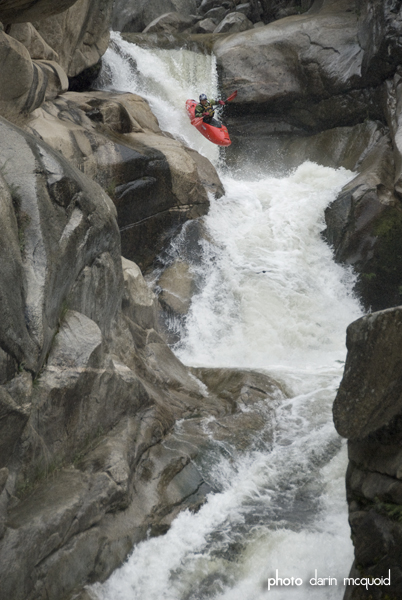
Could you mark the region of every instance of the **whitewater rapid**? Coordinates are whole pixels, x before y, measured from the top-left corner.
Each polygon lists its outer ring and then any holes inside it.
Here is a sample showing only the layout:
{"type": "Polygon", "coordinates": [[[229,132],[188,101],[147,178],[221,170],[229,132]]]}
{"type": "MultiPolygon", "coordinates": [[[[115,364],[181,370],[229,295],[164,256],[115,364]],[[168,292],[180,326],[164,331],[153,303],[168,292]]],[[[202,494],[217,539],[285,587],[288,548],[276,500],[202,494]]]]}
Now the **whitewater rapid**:
{"type": "MultiPolygon", "coordinates": [[[[352,294],[353,274],[333,262],[331,250],[322,239],[324,209],[354,174],[343,169],[335,170],[307,162],[286,176],[277,176],[269,171],[243,174],[220,173],[227,194],[218,200],[211,198],[211,208],[204,222],[207,234],[200,248],[201,259],[191,266],[202,283],[174,350],[185,365],[254,368],[282,381],[290,397],[278,399],[275,405],[274,434],[271,443],[257,443],[243,454],[228,446],[224,455],[217,444],[215,460],[208,467],[199,465],[204,477],[220,492],[211,495],[196,514],[186,512],[179,515],[166,535],[139,543],[126,563],[104,584],[91,587],[90,593],[101,600],[276,600],[341,599],[344,593],[343,578],[347,576],[353,559],[344,490],[346,459],[345,446],[333,428],[331,408],[342,373],[345,356],[345,328],[362,313],[359,304],[352,294]],[[301,586],[267,588],[267,581],[279,570],[279,576],[303,579],[301,586]],[[319,587],[308,584],[316,569],[320,577],[336,577],[338,584],[319,587]]],[[[185,51],[148,51],[121,41],[116,34],[107,55],[102,85],[146,95],[163,129],[200,150],[218,165],[218,149],[207,147],[193,128],[181,126],[185,122],[184,101],[202,91],[211,95],[217,92],[214,58],[185,51]],[[178,115],[173,123],[166,107],[174,103],[178,115]]],[[[182,239],[179,235],[172,245],[172,255],[180,256],[182,239]]]]}

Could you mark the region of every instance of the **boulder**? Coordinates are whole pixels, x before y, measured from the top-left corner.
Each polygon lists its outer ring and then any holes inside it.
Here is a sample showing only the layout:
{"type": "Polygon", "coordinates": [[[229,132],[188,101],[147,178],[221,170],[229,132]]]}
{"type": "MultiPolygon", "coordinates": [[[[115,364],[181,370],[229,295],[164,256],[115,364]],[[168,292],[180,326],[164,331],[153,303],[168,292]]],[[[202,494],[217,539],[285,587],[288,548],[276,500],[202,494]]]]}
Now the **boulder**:
{"type": "Polygon", "coordinates": [[[205,34],[212,33],[213,33],[216,27],[217,23],[211,18],[205,18],[198,22],[196,26],[195,27],[195,33],[205,34]]]}
{"type": "Polygon", "coordinates": [[[265,23],[269,23],[276,20],[281,19],[294,14],[298,14],[306,12],[314,4],[314,0],[260,0],[262,18],[265,23]]]}
{"type": "Polygon", "coordinates": [[[400,304],[401,296],[402,272],[400,266],[402,251],[401,239],[402,213],[399,200],[394,191],[394,177],[392,145],[387,130],[378,130],[377,141],[366,154],[358,166],[360,173],[344,187],[337,199],[327,209],[325,215],[327,226],[325,236],[334,249],[336,260],[351,265],[360,276],[356,288],[366,307],[378,310],[395,305],[400,304]]]}
{"type": "Polygon", "coordinates": [[[69,77],[73,77],[97,63],[108,47],[110,26],[113,4],[110,0],[78,0],[73,6],[60,14],[33,22],[34,26],[45,41],[57,54],[59,63],[69,77]]]}
{"type": "Polygon", "coordinates": [[[235,12],[233,13],[229,13],[219,24],[214,31],[214,33],[235,33],[239,32],[244,31],[253,27],[253,23],[241,12],[235,12]]]}
{"type": "Polygon", "coordinates": [[[397,68],[401,61],[401,52],[400,39],[402,24],[399,12],[393,3],[379,3],[374,0],[356,0],[356,11],[359,16],[358,27],[358,36],[359,42],[364,52],[362,67],[362,74],[368,81],[375,82],[392,76],[397,68]]]}
{"type": "MultiPolygon", "coordinates": [[[[335,3],[328,0],[316,4],[309,12],[277,21],[265,26],[225,37],[214,42],[214,51],[218,60],[224,93],[229,94],[235,84],[239,95],[227,110],[248,115],[253,103],[253,113],[269,114],[293,127],[298,127],[310,132],[338,126],[352,125],[362,121],[370,115],[375,118],[383,118],[373,88],[378,88],[382,84],[384,73],[393,74],[401,57],[400,50],[392,40],[388,42],[388,33],[391,28],[391,14],[384,6],[380,23],[381,33],[384,43],[374,47],[377,53],[369,61],[365,48],[361,46],[362,32],[366,31],[369,38],[371,30],[355,11],[354,2],[347,0],[335,3]],[[392,58],[382,72],[376,68],[379,60],[384,61],[390,54],[392,58]]],[[[392,24],[395,31],[400,31],[400,24],[394,20],[392,24]]]]}
{"type": "Polygon", "coordinates": [[[35,113],[29,123],[30,130],[39,135],[85,173],[100,183],[113,199],[118,211],[118,221],[122,238],[122,252],[125,257],[136,261],[143,269],[148,267],[179,225],[188,219],[200,216],[206,212],[209,204],[207,190],[221,196],[223,190],[215,170],[208,161],[180,143],[162,133],[146,102],[138,96],[130,94],[116,94],[105,92],[94,92],[85,94],[69,93],[35,113]],[[67,116],[74,113],[74,118],[67,116]]]}
{"type": "Polygon", "coordinates": [[[209,19],[211,20],[217,25],[220,23],[229,12],[230,11],[222,6],[218,6],[218,7],[213,8],[206,12],[203,17],[203,20],[209,19]]]}
{"type": "MultiPolygon", "coordinates": [[[[7,162],[4,158],[4,166],[0,178],[0,209],[2,225],[2,234],[0,242],[0,281],[0,304],[2,316],[0,323],[0,336],[2,351],[2,377],[3,381],[8,379],[8,364],[11,356],[18,364],[24,363],[28,369],[35,369],[35,356],[39,349],[30,334],[24,317],[27,289],[23,276],[24,270],[22,253],[23,255],[25,244],[25,229],[29,223],[28,215],[19,211],[16,216],[12,192],[17,192],[16,184],[10,188],[6,181],[7,174],[6,170],[7,162]]],[[[1,122],[4,133],[9,129],[1,122]]]]}
{"type": "MultiPolygon", "coordinates": [[[[216,401],[204,402],[204,387],[178,360],[156,332],[156,301],[136,265],[120,257],[120,241],[114,205],[103,190],[42,141],[3,120],[0,124],[0,154],[3,167],[0,180],[0,192],[3,232],[0,246],[2,319],[0,328],[1,368],[0,403],[1,443],[0,492],[0,598],[18,600],[70,597],[91,581],[108,576],[126,557],[135,542],[145,538],[148,530],[163,532],[181,508],[196,509],[210,490],[191,461],[187,444],[176,444],[171,452],[157,446],[178,419],[210,410],[226,412],[216,401]]],[[[146,111],[137,115],[142,124],[154,123],[146,111]]]]}
{"type": "Polygon", "coordinates": [[[162,275],[158,279],[158,285],[161,289],[159,296],[159,301],[174,314],[183,315],[187,314],[191,304],[191,300],[196,288],[195,287],[194,276],[191,272],[190,267],[187,263],[181,260],[177,260],[173,264],[163,271],[162,275]]]}
{"type": "MultiPolygon", "coordinates": [[[[401,430],[402,400],[402,386],[400,372],[400,348],[402,341],[402,311],[399,307],[367,315],[350,325],[347,332],[347,343],[348,351],[344,374],[334,405],[334,421],[339,432],[348,438],[349,462],[346,478],[346,486],[349,509],[349,519],[355,551],[355,559],[349,577],[386,577],[391,569],[391,580],[385,591],[388,597],[398,597],[402,579],[400,544],[402,539],[400,516],[402,511],[401,430]]],[[[348,586],[344,599],[361,600],[369,598],[361,586],[348,586]]],[[[378,598],[386,597],[380,592],[378,598]]]]}
{"type": "Polygon", "coordinates": [[[58,61],[58,55],[46,42],[31,23],[17,23],[8,28],[8,35],[18,41],[26,47],[32,59],[40,59],[45,60],[58,61]]]}
{"type": "Polygon", "coordinates": [[[130,0],[128,3],[127,0],[116,0],[114,4],[112,25],[114,30],[128,32],[142,32],[150,23],[164,14],[174,12],[181,16],[187,17],[190,15],[195,15],[197,7],[195,0],[130,0]]]}
{"type": "Polygon", "coordinates": [[[124,282],[124,291],[122,307],[126,315],[135,323],[144,329],[148,329],[155,328],[157,323],[157,301],[155,296],[150,289],[143,278],[139,267],[134,263],[122,257],[122,262],[124,282]]]}
{"type": "Polygon", "coordinates": [[[192,372],[207,388],[212,405],[209,409],[210,413],[216,415],[215,419],[202,420],[196,417],[180,425],[180,439],[191,441],[196,441],[200,454],[196,461],[202,461],[204,452],[210,445],[212,439],[222,443],[231,450],[241,451],[267,448],[272,442],[275,405],[287,397],[288,392],[278,381],[266,375],[247,370],[224,368],[191,368],[192,372]]]}
{"type": "Polygon", "coordinates": [[[391,425],[402,414],[402,380],[400,368],[400,359],[402,339],[402,308],[395,308],[367,315],[349,326],[347,332],[347,344],[348,352],[344,375],[334,403],[334,422],[339,433],[350,440],[359,440],[378,433],[391,425]]]}
{"type": "Polygon", "coordinates": [[[7,277],[17,277],[21,281],[14,288],[14,298],[9,309],[5,305],[5,314],[12,314],[19,310],[22,320],[12,329],[6,329],[1,345],[18,361],[35,371],[39,370],[48,352],[58,325],[60,313],[70,286],[87,263],[93,261],[102,251],[111,250],[112,239],[114,256],[118,250],[116,243],[117,232],[114,208],[108,196],[94,183],[87,180],[66,161],[45,144],[2,120],[0,124],[1,135],[0,150],[1,161],[4,165],[2,176],[7,186],[3,199],[8,202],[9,234],[14,238],[13,243],[15,258],[4,272],[7,277]],[[103,240],[100,245],[96,241],[103,231],[103,240]],[[44,213],[48,216],[40,227],[41,217],[44,213]],[[14,217],[10,214],[12,193],[14,217]],[[16,300],[15,289],[20,290],[16,300]]]}
{"type": "Polygon", "coordinates": [[[192,26],[195,21],[194,17],[182,15],[176,12],[170,12],[162,15],[153,20],[143,31],[143,33],[162,33],[166,34],[173,33],[179,33],[192,26]]]}
{"type": "Polygon", "coordinates": [[[236,12],[242,13],[243,14],[249,19],[250,19],[251,13],[251,3],[249,2],[245,3],[239,4],[236,6],[236,12]]]}
{"type": "Polygon", "coordinates": [[[394,155],[395,171],[394,180],[395,192],[402,198],[402,74],[398,71],[392,80],[388,80],[384,85],[384,92],[383,101],[384,111],[392,138],[392,143],[394,155]]]}
{"type": "Polygon", "coordinates": [[[218,0],[202,0],[199,7],[199,12],[202,14],[206,14],[210,10],[216,8],[222,7],[228,10],[234,10],[237,3],[233,0],[225,0],[223,3],[218,0]]]}
{"type": "MultiPolygon", "coordinates": [[[[28,113],[33,111],[46,100],[54,98],[68,89],[68,80],[62,68],[55,62],[48,60],[32,60],[28,50],[22,43],[0,31],[0,59],[2,66],[0,77],[0,115],[14,119],[21,113],[28,113]]],[[[28,48],[32,49],[29,43],[28,48]]]]}
{"type": "Polygon", "coordinates": [[[36,19],[43,19],[49,16],[65,11],[74,4],[78,0],[61,0],[56,3],[51,0],[34,0],[30,2],[26,2],[26,0],[5,0],[1,3],[0,10],[0,21],[5,24],[26,22],[35,20],[36,19]]]}

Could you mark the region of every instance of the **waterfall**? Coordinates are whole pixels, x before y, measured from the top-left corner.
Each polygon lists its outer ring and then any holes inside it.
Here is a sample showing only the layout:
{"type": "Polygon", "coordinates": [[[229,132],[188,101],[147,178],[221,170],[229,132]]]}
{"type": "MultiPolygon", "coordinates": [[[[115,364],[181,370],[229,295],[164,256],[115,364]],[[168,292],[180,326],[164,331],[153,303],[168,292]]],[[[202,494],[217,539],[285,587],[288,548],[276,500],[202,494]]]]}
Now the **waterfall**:
{"type": "Polygon", "coordinates": [[[183,50],[156,50],[150,51],[125,41],[116,33],[112,33],[110,46],[103,58],[103,66],[98,85],[103,88],[136,93],[147,99],[153,112],[157,116],[161,129],[170,133],[177,139],[200,152],[213,162],[217,162],[219,155],[218,148],[201,136],[190,123],[185,108],[185,101],[189,98],[198,99],[200,93],[206,93],[209,98],[217,98],[218,86],[215,56],[183,50]]]}
{"type": "MultiPolygon", "coordinates": [[[[331,251],[321,238],[324,210],[353,174],[343,169],[336,170],[307,162],[288,175],[275,176],[267,169],[258,175],[222,172],[226,195],[212,202],[205,223],[209,239],[203,241],[202,261],[193,266],[203,284],[194,298],[186,325],[174,350],[185,364],[197,366],[220,366],[256,369],[283,381],[290,397],[276,402],[273,442],[222,457],[221,452],[205,477],[218,489],[195,515],[186,511],[177,517],[166,535],[138,544],[126,564],[115,572],[105,584],[91,587],[91,594],[102,600],[280,600],[341,599],[344,593],[343,580],[354,558],[347,519],[344,483],[347,450],[333,428],[331,407],[342,374],[345,355],[345,328],[362,313],[352,293],[353,274],[333,262],[331,251]],[[277,569],[280,578],[294,578],[294,586],[267,586],[268,578],[275,578],[277,569]],[[318,577],[334,579],[323,587],[309,584],[317,569],[318,577]]],[[[103,85],[145,95],[163,128],[218,163],[218,151],[189,126],[183,102],[202,91],[216,96],[216,80],[214,58],[186,51],[147,51],[122,41],[114,34],[112,45],[106,56],[103,85]]]]}

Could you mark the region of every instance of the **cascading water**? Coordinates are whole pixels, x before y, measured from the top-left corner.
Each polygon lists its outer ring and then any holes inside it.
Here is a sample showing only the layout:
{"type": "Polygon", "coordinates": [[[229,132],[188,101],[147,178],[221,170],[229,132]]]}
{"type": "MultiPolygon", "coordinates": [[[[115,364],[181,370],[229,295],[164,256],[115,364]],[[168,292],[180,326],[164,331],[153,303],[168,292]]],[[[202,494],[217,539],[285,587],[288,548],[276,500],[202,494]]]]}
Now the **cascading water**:
{"type": "MultiPolygon", "coordinates": [[[[351,176],[350,172],[305,163],[285,178],[265,174],[241,179],[222,173],[226,196],[212,202],[205,224],[210,242],[204,241],[202,261],[193,267],[204,284],[193,302],[181,339],[174,349],[183,362],[196,366],[224,366],[257,369],[285,382],[290,398],[277,400],[272,441],[256,445],[243,454],[229,448],[224,456],[217,451],[215,465],[203,474],[218,490],[196,514],[186,512],[179,515],[166,535],[138,544],[128,562],[103,585],[93,586],[90,593],[103,600],[234,600],[341,599],[344,593],[343,578],[347,576],[353,555],[349,534],[344,496],[345,450],[332,425],[331,406],[342,374],[346,325],[360,316],[360,307],[351,293],[352,275],[333,263],[331,251],[321,239],[324,209],[351,176]],[[275,577],[276,568],[280,578],[299,578],[293,586],[267,588],[268,577],[275,577]],[[309,583],[317,568],[318,576],[334,578],[329,586],[314,586],[309,583]]],[[[219,154],[189,124],[183,108],[186,97],[196,97],[200,90],[215,96],[216,80],[212,58],[184,51],[147,51],[121,41],[116,34],[105,59],[109,86],[145,95],[163,127],[216,162],[219,154]]]]}
{"type": "Polygon", "coordinates": [[[113,33],[111,43],[104,57],[104,63],[98,84],[105,89],[113,89],[135,93],[147,98],[153,113],[157,116],[161,129],[170,133],[176,138],[203,154],[213,162],[217,161],[219,154],[218,148],[195,131],[188,118],[185,108],[185,101],[189,98],[198,98],[200,90],[213,99],[217,96],[217,84],[216,62],[213,56],[205,54],[198,54],[185,50],[147,50],[122,40],[119,34],[113,33]]]}

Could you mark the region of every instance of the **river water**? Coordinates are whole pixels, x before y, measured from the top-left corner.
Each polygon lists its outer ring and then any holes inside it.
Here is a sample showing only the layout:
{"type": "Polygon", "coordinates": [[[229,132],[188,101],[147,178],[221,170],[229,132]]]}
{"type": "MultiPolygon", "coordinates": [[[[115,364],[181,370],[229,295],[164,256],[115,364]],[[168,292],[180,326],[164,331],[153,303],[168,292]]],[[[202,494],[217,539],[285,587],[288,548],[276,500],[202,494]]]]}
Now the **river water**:
{"type": "Polygon", "coordinates": [[[190,125],[183,106],[186,99],[204,92],[213,97],[218,93],[214,58],[186,51],[148,51],[123,41],[115,34],[105,60],[102,86],[139,93],[147,98],[163,129],[207,156],[218,167],[227,194],[219,200],[211,199],[211,207],[205,221],[209,241],[204,241],[202,259],[194,267],[202,284],[174,350],[185,364],[196,366],[220,366],[256,369],[281,380],[289,391],[289,398],[276,402],[273,440],[268,444],[256,444],[247,452],[240,453],[228,447],[223,455],[217,448],[216,460],[203,475],[219,492],[211,495],[196,515],[186,512],[179,515],[166,535],[139,543],[124,566],[115,572],[105,584],[93,586],[89,592],[101,600],[276,600],[341,599],[344,593],[343,578],[347,576],[353,559],[344,489],[347,450],[333,428],[331,407],[344,368],[346,326],[361,315],[359,303],[352,295],[353,275],[333,262],[331,250],[321,239],[324,209],[353,174],[343,169],[335,170],[308,162],[284,176],[264,170],[231,173],[225,168],[223,156],[190,125]],[[275,578],[276,573],[290,585],[267,585],[268,578],[275,578]],[[316,571],[319,578],[333,578],[323,586],[313,585],[316,571]]]}

